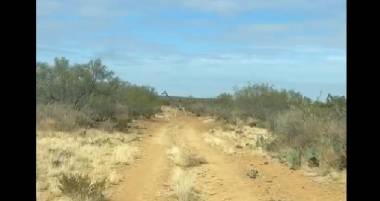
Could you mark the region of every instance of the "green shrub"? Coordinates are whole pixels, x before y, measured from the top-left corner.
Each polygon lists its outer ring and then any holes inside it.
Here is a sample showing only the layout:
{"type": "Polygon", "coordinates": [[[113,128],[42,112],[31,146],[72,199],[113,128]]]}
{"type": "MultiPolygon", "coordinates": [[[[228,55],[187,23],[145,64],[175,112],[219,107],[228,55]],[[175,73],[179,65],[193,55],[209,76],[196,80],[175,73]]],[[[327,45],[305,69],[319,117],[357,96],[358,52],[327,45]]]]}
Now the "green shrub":
{"type": "Polygon", "coordinates": [[[309,167],[319,167],[320,155],[320,151],[318,150],[314,147],[307,147],[304,153],[305,162],[306,160],[307,162],[309,167]]]}
{"type": "Polygon", "coordinates": [[[166,102],[159,98],[154,89],[150,87],[133,85],[127,82],[122,81],[104,66],[99,59],[92,60],[86,64],[80,64],[70,65],[68,60],[64,58],[56,58],[54,65],[50,65],[38,62],[36,71],[37,79],[37,95],[38,111],[37,124],[41,125],[41,121],[48,119],[54,120],[56,123],[55,128],[62,130],[73,130],[82,127],[98,127],[104,125],[104,129],[111,130],[115,129],[124,130],[128,128],[128,122],[132,119],[142,117],[148,118],[160,111],[160,106],[166,102]]]}
{"type": "Polygon", "coordinates": [[[311,166],[318,166],[322,163],[324,163],[326,167],[331,167],[337,169],[342,169],[345,164],[346,148],[345,150],[346,140],[346,132],[345,128],[346,126],[344,121],[333,118],[328,118],[328,114],[324,112],[319,114],[311,112],[307,110],[296,109],[292,109],[279,114],[275,117],[275,124],[273,132],[277,136],[276,145],[272,145],[272,148],[277,147],[277,149],[282,148],[290,148],[299,150],[302,158],[311,166]]]}
{"type": "Polygon", "coordinates": [[[287,152],[286,159],[288,164],[290,168],[291,169],[295,170],[300,168],[301,164],[301,153],[300,151],[295,149],[291,149],[291,150],[287,152]]]}
{"type": "Polygon", "coordinates": [[[240,120],[245,121],[252,118],[257,120],[256,126],[267,128],[277,137],[269,143],[263,143],[261,140],[257,141],[256,146],[260,146],[272,152],[280,152],[285,149],[297,150],[297,154],[291,152],[288,161],[295,167],[301,163],[301,159],[306,162],[311,166],[323,166],[332,167],[336,169],[344,169],[346,164],[346,99],[342,96],[333,96],[329,94],[325,102],[318,101],[313,101],[299,93],[292,90],[277,90],[273,86],[266,84],[248,84],[247,86],[235,89],[234,94],[230,95],[225,93],[213,99],[195,99],[193,98],[183,99],[182,102],[186,109],[198,115],[213,115],[220,119],[229,123],[235,124],[240,120]]]}

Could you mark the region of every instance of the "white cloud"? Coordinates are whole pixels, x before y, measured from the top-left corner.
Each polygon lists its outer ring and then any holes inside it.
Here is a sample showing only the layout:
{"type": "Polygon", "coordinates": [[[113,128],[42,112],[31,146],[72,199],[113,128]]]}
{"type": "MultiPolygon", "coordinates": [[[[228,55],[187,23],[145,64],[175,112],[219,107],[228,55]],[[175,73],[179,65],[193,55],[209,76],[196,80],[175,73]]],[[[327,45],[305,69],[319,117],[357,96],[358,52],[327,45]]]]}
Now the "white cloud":
{"type": "Polygon", "coordinates": [[[324,9],[324,12],[330,12],[338,7],[345,5],[346,1],[342,0],[272,0],[142,0],[138,1],[122,0],[41,0],[37,0],[38,14],[41,15],[45,15],[52,14],[60,8],[65,8],[65,11],[71,10],[81,15],[89,17],[94,17],[116,15],[124,15],[137,10],[151,11],[156,9],[179,5],[184,7],[202,11],[212,12],[222,14],[232,14],[246,11],[263,10],[302,10],[312,12],[316,10],[324,9]]]}
{"type": "Polygon", "coordinates": [[[230,14],[243,11],[261,10],[282,9],[284,10],[289,9],[299,9],[308,10],[312,11],[318,8],[333,8],[337,5],[345,4],[345,0],[312,0],[314,1],[306,0],[178,0],[173,1],[178,2],[184,6],[199,10],[216,12],[222,14],[230,14]]]}
{"type": "MultiPolygon", "coordinates": [[[[300,82],[320,82],[337,81],[345,72],[344,64],[345,58],[345,11],[336,4],[344,4],[343,0],[336,1],[318,0],[313,1],[303,0],[145,0],[138,1],[105,0],[38,0],[37,5],[37,53],[38,59],[51,60],[56,56],[66,56],[74,62],[85,62],[95,57],[99,57],[118,74],[125,76],[124,79],[137,83],[152,82],[156,87],[165,82],[168,87],[173,87],[173,80],[188,80],[181,86],[177,86],[179,92],[185,88],[196,92],[194,85],[209,85],[213,83],[219,87],[221,91],[241,82],[252,81],[271,81],[276,80],[300,82]],[[247,11],[251,12],[252,16],[223,16],[237,14],[247,11]],[[263,16],[263,19],[250,19],[255,15],[254,11],[261,11],[257,16],[263,16]],[[223,15],[203,15],[192,11],[203,11],[209,13],[223,15]],[[186,11],[183,15],[178,13],[182,8],[186,11]],[[285,13],[292,13],[289,19],[285,13]],[[127,14],[132,17],[121,18],[127,14]],[[283,19],[278,16],[285,15],[283,19]]],[[[205,89],[204,94],[216,93],[214,90],[205,89]]]]}
{"type": "Polygon", "coordinates": [[[51,15],[60,14],[66,15],[86,17],[93,18],[107,18],[111,17],[124,15],[128,13],[129,7],[125,5],[128,1],[116,0],[65,0],[67,1],[59,0],[37,0],[37,15],[43,17],[47,17],[51,15]]]}
{"type": "Polygon", "coordinates": [[[215,40],[236,44],[240,44],[263,47],[267,46],[271,47],[272,46],[294,48],[299,46],[312,47],[321,47],[333,49],[345,49],[346,45],[346,21],[343,17],[335,18],[330,17],[328,18],[325,17],[320,19],[310,19],[299,21],[291,21],[280,23],[273,22],[263,23],[249,23],[239,24],[227,32],[224,32],[219,38],[215,38],[215,40]]]}

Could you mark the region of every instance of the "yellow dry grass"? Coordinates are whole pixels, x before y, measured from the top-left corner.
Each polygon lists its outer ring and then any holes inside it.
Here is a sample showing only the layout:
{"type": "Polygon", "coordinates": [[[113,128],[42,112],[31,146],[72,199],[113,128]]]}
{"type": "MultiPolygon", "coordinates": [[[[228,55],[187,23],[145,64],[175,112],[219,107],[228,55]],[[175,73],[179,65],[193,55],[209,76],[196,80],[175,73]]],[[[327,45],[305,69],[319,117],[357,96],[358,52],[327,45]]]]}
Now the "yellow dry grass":
{"type": "Polygon", "coordinates": [[[179,201],[195,201],[199,199],[199,197],[195,189],[196,171],[198,170],[193,168],[202,164],[207,163],[206,159],[194,153],[192,153],[184,147],[172,146],[167,152],[169,158],[173,163],[175,165],[173,169],[172,175],[170,180],[170,184],[173,196],[179,201]]]}
{"type": "Polygon", "coordinates": [[[183,169],[179,167],[175,167],[173,171],[173,172],[170,183],[171,183],[171,187],[174,192],[174,194],[178,201],[193,201],[197,200],[197,195],[194,188],[195,187],[195,183],[196,175],[194,171],[188,170],[183,170],[183,169]]]}
{"type": "Polygon", "coordinates": [[[254,151],[254,153],[258,153],[262,152],[262,147],[258,146],[257,142],[261,139],[267,143],[273,140],[274,136],[269,133],[266,129],[239,125],[240,126],[230,125],[227,124],[220,127],[209,130],[204,136],[205,141],[212,146],[220,148],[224,152],[229,154],[233,154],[239,152],[250,152],[254,151]]]}
{"type": "Polygon", "coordinates": [[[167,151],[168,156],[171,161],[176,165],[182,167],[192,167],[197,166],[202,164],[207,163],[206,159],[196,154],[190,152],[190,151],[183,148],[181,148],[177,146],[173,146],[172,148],[167,151]]]}
{"type": "Polygon", "coordinates": [[[138,151],[137,147],[134,144],[134,140],[137,136],[133,134],[115,133],[107,133],[97,130],[88,130],[86,134],[62,132],[44,131],[37,131],[37,182],[37,200],[58,200],[67,199],[62,196],[58,187],[58,178],[62,173],[67,174],[71,174],[75,173],[86,174],[90,176],[92,180],[96,180],[106,179],[107,186],[118,183],[123,179],[119,171],[125,164],[132,163],[138,151]]]}

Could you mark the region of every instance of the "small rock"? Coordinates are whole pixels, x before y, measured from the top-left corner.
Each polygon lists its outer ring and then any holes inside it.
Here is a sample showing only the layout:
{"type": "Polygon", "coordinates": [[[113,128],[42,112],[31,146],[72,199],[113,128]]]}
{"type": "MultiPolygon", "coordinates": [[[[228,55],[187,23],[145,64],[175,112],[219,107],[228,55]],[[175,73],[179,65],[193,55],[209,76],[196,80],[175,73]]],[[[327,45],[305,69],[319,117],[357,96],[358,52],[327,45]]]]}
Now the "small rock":
{"type": "Polygon", "coordinates": [[[252,169],[248,171],[247,176],[249,176],[251,178],[255,179],[258,175],[258,171],[253,168],[252,169]]]}

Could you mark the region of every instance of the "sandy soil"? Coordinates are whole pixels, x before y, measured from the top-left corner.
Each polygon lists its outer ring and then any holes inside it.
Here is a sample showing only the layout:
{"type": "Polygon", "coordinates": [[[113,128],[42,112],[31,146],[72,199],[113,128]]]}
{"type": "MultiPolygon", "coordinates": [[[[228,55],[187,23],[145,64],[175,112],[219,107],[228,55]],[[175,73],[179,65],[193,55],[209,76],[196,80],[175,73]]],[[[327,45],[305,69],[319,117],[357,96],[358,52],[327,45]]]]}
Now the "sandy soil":
{"type": "Polygon", "coordinates": [[[191,168],[196,170],[195,189],[199,196],[196,200],[225,201],[296,201],[341,201],[346,200],[346,184],[334,182],[318,182],[306,175],[301,170],[297,171],[290,170],[287,166],[276,161],[264,155],[256,154],[251,152],[227,154],[206,142],[208,131],[217,124],[205,121],[200,118],[182,112],[166,109],[164,113],[146,124],[147,130],[138,146],[142,153],[140,159],[125,169],[123,182],[113,188],[111,200],[120,201],[166,201],[171,200],[170,175],[174,166],[168,158],[167,152],[173,145],[188,149],[207,160],[207,163],[191,168]],[[246,174],[252,167],[258,171],[258,175],[254,180],[246,174]]]}

